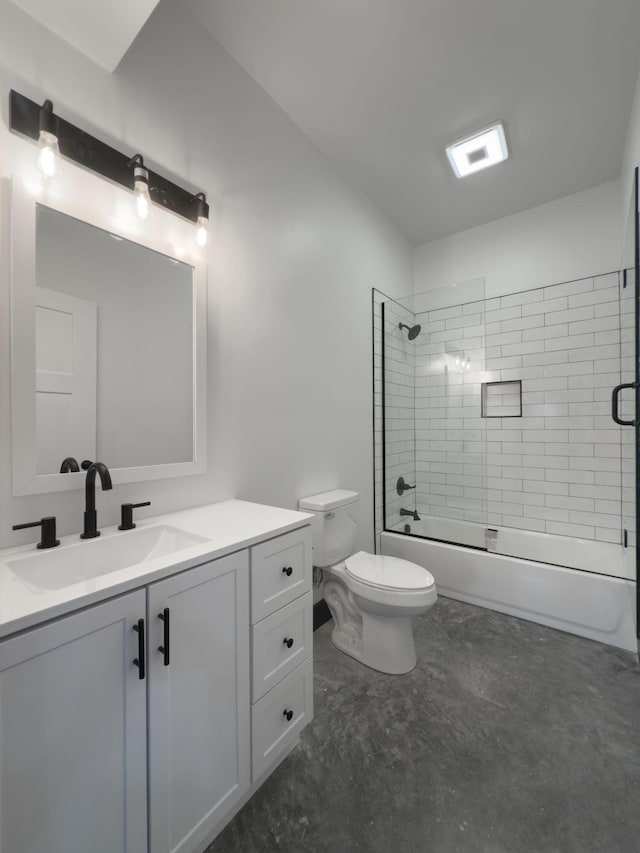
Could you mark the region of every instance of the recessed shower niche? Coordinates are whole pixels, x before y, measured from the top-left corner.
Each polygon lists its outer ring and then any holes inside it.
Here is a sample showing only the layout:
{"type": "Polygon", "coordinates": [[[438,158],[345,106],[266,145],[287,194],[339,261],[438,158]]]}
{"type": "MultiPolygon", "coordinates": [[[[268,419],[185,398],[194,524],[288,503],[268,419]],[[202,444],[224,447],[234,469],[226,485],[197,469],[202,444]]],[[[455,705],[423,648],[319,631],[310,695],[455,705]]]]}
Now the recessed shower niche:
{"type": "Polygon", "coordinates": [[[486,418],[517,418],[522,417],[522,385],[520,380],[513,380],[509,381],[489,382],[482,383],[481,398],[481,417],[486,418]]]}

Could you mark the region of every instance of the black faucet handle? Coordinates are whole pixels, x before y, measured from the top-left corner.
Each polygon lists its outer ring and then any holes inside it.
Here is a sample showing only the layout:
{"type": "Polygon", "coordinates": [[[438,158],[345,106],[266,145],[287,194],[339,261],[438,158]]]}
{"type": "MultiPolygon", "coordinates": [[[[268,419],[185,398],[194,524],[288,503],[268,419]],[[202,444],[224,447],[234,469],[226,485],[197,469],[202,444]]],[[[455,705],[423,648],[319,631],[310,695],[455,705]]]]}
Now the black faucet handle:
{"type": "Polygon", "coordinates": [[[398,495],[402,496],[406,490],[411,490],[416,489],[416,485],[411,485],[406,483],[406,482],[402,476],[400,476],[397,481],[396,486],[396,490],[398,495]]]}
{"type": "Polygon", "coordinates": [[[120,530],[129,530],[135,528],[136,525],[133,521],[133,509],[152,505],[150,501],[133,504],[134,503],[123,503],[121,506],[121,523],[118,528],[120,530]]]}
{"type": "Polygon", "coordinates": [[[12,529],[15,531],[30,528],[41,527],[41,540],[36,547],[39,549],[46,549],[58,546],[60,543],[56,536],[56,519],[53,515],[49,517],[43,517],[41,520],[33,522],[13,525],[12,529]]]}

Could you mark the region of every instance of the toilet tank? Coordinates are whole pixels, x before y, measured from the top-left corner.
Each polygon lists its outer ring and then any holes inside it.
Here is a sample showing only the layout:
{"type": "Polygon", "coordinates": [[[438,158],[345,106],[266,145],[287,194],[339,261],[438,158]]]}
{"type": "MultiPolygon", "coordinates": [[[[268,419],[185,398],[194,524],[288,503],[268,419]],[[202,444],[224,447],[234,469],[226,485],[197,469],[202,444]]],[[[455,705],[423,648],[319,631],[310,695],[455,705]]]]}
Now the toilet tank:
{"type": "Polygon", "coordinates": [[[299,510],[313,514],[312,529],[313,565],[319,567],[331,566],[343,560],[354,553],[357,535],[357,524],[352,514],[359,497],[358,493],[345,490],[334,490],[299,499],[299,510]]]}

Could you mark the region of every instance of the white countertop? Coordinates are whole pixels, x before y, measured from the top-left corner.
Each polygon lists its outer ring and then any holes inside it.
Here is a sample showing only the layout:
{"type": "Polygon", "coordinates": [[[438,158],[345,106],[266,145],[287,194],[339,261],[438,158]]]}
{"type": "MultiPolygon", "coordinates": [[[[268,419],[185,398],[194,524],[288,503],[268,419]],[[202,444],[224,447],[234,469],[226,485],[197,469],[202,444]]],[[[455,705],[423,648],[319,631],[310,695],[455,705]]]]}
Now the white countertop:
{"type": "MultiPolygon", "coordinates": [[[[43,589],[21,579],[6,562],[27,555],[48,553],[36,550],[36,543],[0,551],[0,638],[76,610],[137,588],[202,563],[248,547],[310,523],[310,514],[237,500],[236,499],[135,521],[137,528],[153,527],[159,524],[166,524],[205,538],[206,542],[192,546],[178,552],[57,589],[43,589]]],[[[91,544],[100,540],[81,540],[78,533],[61,538],[59,548],[71,547],[86,550],[87,559],[91,559],[91,544]]],[[[116,526],[102,528],[100,539],[127,536],[128,531],[119,531],[116,526]]]]}

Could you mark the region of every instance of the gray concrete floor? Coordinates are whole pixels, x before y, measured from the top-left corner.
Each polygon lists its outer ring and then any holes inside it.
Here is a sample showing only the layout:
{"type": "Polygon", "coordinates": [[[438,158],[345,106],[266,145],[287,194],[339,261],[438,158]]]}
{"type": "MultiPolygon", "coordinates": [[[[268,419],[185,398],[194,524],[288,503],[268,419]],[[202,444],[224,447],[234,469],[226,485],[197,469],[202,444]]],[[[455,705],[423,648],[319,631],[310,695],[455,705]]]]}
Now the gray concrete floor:
{"type": "Polygon", "coordinates": [[[303,734],[301,745],[288,757],[210,847],[208,853],[350,853],[638,853],[640,849],[640,671],[632,654],[467,604],[440,598],[436,607],[414,624],[419,665],[408,676],[386,676],[369,670],[333,648],[329,639],[332,622],[315,633],[315,719],[303,734]]]}

